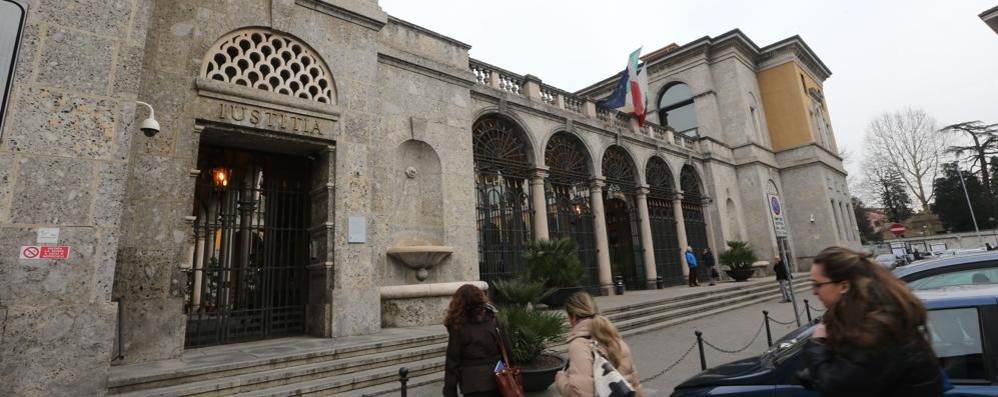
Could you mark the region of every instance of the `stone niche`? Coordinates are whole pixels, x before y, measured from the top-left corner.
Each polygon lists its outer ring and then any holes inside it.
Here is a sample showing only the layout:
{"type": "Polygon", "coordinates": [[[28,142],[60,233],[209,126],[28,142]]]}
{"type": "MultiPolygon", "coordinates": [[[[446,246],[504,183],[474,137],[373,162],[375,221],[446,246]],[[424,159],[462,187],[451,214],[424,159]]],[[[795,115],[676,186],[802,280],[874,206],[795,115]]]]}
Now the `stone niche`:
{"type": "Polygon", "coordinates": [[[390,187],[386,194],[385,217],[389,219],[386,245],[384,253],[386,262],[381,290],[382,327],[398,327],[417,326],[441,323],[450,296],[462,283],[443,281],[453,248],[444,242],[443,190],[440,160],[435,150],[425,142],[417,140],[407,140],[396,148],[389,163],[386,185],[390,187]]]}

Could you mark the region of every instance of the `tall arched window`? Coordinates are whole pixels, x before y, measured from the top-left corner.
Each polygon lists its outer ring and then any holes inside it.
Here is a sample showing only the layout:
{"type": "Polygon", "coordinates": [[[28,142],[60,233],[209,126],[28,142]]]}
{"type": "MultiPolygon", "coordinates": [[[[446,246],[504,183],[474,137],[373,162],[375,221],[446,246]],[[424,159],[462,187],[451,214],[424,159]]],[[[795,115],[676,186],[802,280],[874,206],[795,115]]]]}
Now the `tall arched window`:
{"type": "Polygon", "coordinates": [[[662,96],[659,102],[659,110],[660,124],[670,127],[677,132],[693,137],[698,136],[697,128],[698,126],[697,118],[692,91],[688,85],[681,83],[676,83],[667,87],[662,96]]]}

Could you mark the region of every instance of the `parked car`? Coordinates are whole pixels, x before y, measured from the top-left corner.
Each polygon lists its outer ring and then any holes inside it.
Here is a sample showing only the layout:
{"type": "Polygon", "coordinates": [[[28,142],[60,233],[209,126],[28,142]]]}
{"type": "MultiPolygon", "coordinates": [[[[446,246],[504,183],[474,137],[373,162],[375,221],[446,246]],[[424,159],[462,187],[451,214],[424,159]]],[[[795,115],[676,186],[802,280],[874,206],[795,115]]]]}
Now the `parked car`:
{"type": "Polygon", "coordinates": [[[977,284],[998,283],[998,252],[986,252],[967,255],[945,257],[940,259],[923,262],[896,269],[893,274],[905,282],[914,290],[933,289],[951,286],[977,284]]]}
{"type": "MultiPolygon", "coordinates": [[[[998,359],[998,285],[966,285],[934,290],[916,291],[929,310],[928,324],[933,347],[940,364],[952,381],[954,388],[944,394],[948,396],[998,396],[998,369],[995,364],[998,359]]],[[[816,322],[801,327],[775,342],[772,347],[762,355],[729,363],[703,371],[677,386],[671,397],[716,396],[778,396],[783,397],[818,396],[818,393],[802,388],[794,376],[803,365],[802,350],[816,326],[816,322]]]]}
{"type": "Polygon", "coordinates": [[[893,269],[900,266],[903,260],[893,254],[882,254],[876,256],[873,260],[889,269],[893,269]]]}

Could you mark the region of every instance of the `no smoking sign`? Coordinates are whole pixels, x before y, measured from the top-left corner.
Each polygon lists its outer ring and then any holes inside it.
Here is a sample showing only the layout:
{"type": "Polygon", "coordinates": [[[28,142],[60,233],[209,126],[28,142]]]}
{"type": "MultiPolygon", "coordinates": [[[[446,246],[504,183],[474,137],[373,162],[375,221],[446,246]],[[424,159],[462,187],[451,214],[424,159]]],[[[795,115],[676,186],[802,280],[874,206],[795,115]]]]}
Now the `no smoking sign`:
{"type": "Polygon", "coordinates": [[[21,259],[33,260],[36,259],[67,259],[71,249],[69,246],[20,246],[19,257],[21,259]]]}

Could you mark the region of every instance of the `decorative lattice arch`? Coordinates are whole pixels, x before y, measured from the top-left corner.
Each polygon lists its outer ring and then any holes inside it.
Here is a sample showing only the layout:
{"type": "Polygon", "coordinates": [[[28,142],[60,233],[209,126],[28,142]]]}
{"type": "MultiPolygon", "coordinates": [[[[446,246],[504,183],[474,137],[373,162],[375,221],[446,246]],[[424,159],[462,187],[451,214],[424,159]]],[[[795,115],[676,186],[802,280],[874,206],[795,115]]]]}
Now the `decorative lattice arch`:
{"type": "Polygon", "coordinates": [[[523,133],[516,125],[505,119],[493,116],[480,119],[473,126],[473,142],[475,166],[482,172],[501,172],[508,176],[526,177],[526,173],[529,163],[527,156],[527,147],[522,139],[523,133]]]}
{"type": "Polygon", "coordinates": [[[589,171],[587,166],[588,158],[585,148],[579,140],[573,136],[567,133],[560,132],[552,136],[546,145],[545,154],[545,163],[548,167],[552,178],[557,179],[561,179],[565,178],[585,181],[589,174],[589,171]]]}
{"type": "Polygon", "coordinates": [[[646,170],[646,179],[648,184],[653,192],[662,193],[670,193],[673,189],[673,177],[671,171],[665,161],[658,157],[652,157],[648,163],[646,170]]]}
{"type": "Polygon", "coordinates": [[[618,146],[611,146],[606,151],[603,158],[602,167],[603,176],[607,179],[607,182],[633,188],[635,184],[635,172],[633,164],[627,152],[622,148],[618,146]]]}
{"type": "Polygon", "coordinates": [[[220,39],[212,48],[206,57],[203,66],[203,76],[210,79],[250,87],[329,104],[334,103],[335,95],[333,80],[328,68],[317,54],[306,45],[293,37],[264,29],[252,28],[235,31],[220,39]]]}

